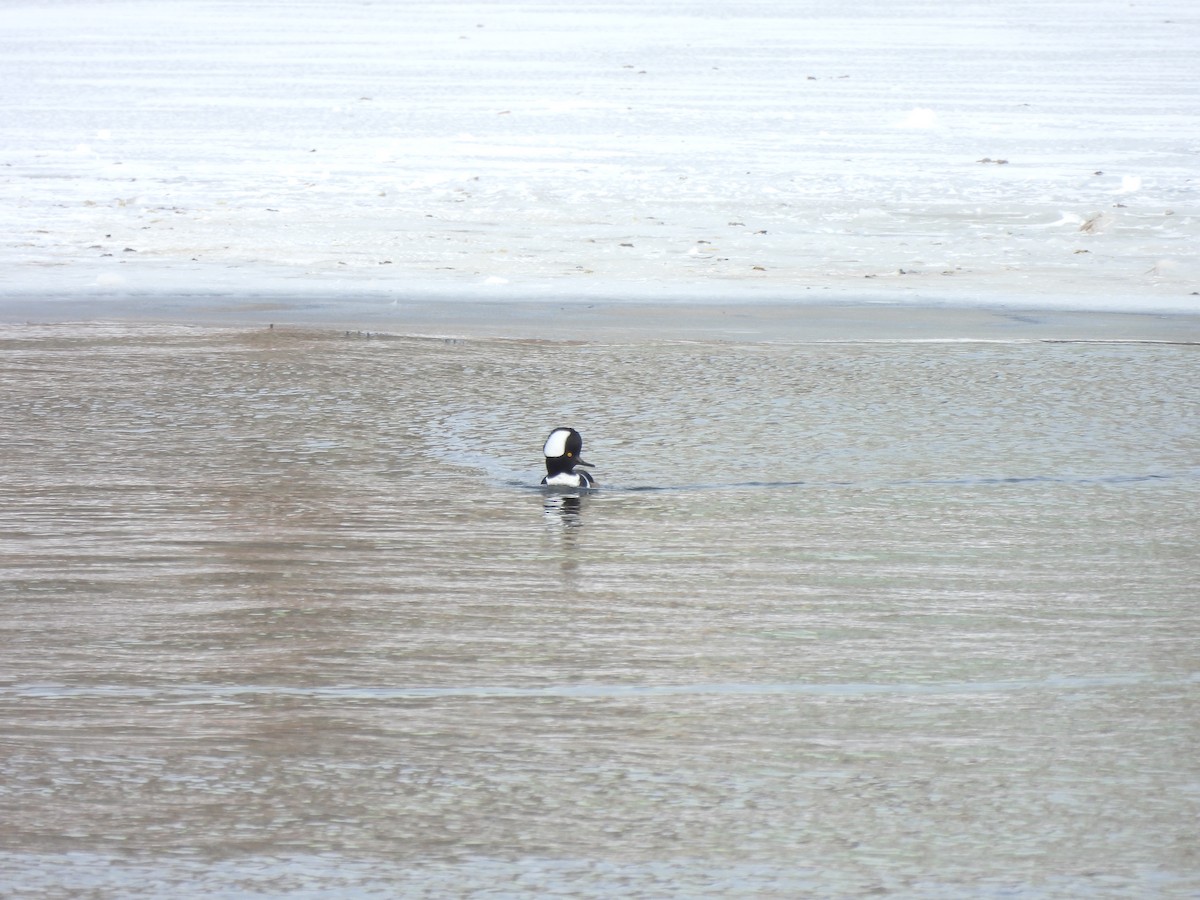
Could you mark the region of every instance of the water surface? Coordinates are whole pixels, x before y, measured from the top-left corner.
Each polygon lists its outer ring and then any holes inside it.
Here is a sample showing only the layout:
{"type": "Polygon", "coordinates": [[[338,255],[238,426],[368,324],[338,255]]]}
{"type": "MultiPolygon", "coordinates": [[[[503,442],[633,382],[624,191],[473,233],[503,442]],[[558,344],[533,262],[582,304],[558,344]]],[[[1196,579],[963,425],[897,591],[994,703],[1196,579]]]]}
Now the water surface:
{"type": "Polygon", "coordinates": [[[1198,729],[1200,362],[1195,345],[1099,343],[840,344],[407,338],[321,330],[73,325],[7,327],[0,331],[3,651],[0,666],[0,880],[24,895],[430,896],[629,895],[1132,897],[1193,895],[1200,889],[1198,729]],[[578,498],[537,491],[543,436],[560,423],[579,427],[603,490],[578,498]]]}

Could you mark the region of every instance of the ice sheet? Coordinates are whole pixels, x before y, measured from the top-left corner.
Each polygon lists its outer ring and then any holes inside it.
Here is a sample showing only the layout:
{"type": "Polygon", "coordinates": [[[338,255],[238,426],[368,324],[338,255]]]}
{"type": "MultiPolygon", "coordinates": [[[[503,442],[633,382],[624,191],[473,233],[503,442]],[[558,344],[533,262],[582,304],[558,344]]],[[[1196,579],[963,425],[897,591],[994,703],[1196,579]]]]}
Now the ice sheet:
{"type": "Polygon", "coordinates": [[[939,3],[869,0],[851,5],[809,2],[385,3],[348,2],[18,2],[0,8],[0,202],[5,210],[0,256],[0,296],[94,301],[97,311],[142,296],[308,299],[311,304],[506,299],[767,302],[870,301],[1176,312],[1200,311],[1200,90],[1200,17],[1192,0],[939,3]]]}

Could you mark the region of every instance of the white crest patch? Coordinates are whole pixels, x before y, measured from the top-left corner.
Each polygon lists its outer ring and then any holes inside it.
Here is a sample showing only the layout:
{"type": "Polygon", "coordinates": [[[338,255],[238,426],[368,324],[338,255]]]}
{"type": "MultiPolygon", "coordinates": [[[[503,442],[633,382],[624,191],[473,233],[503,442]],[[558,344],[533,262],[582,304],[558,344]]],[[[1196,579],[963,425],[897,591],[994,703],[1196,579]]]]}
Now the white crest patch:
{"type": "Polygon", "coordinates": [[[569,430],[560,428],[553,431],[549,436],[544,446],[544,455],[548,458],[554,458],[563,456],[566,451],[566,443],[570,433],[569,430]]]}

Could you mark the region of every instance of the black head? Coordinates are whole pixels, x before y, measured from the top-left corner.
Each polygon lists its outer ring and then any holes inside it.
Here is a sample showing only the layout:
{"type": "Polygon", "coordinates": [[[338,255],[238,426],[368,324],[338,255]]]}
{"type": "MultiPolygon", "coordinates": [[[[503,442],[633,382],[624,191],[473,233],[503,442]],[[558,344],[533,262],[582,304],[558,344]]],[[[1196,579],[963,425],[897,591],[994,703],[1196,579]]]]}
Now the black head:
{"type": "Polygon", "coordinates": [[[583,461],[580,457],[582,446],[582,439],[579,433],[572,428],[554,428],[544,444],[544,455],[546,459],[547,473],[551,476],[572,471],[577,466],[593,467],[590,463],[583,461]]]}

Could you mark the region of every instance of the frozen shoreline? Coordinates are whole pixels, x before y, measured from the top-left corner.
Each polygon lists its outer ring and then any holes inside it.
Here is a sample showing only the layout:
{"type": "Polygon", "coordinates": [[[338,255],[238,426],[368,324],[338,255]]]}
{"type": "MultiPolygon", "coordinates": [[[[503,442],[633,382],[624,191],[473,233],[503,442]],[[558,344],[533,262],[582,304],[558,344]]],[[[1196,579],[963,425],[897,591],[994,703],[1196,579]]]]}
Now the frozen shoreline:
{"type": "Polygon", "coordinates": [[[339,298],[338,303],[282,297],[250,299],[193,296],[129,298],[99,307],[87,300],[0,299],[0,330],[27,325],[103,322],[149,326],[166,323],[213,327],[294,328],[392,335],[561,341],[722,341],[798,343],[849,342],[1032,342],[1043,341],[1181,343],[1200,345],[1200,316],[1187,314],[1112,312],[942,305],[899,306],[887,303],[814,303],[688,302],[642,302],[631,300],[522,301],[421,299],[396,302],[370,297],[339,298]]]}
{"type": "Polygon", "coordinates": [[[163,296],[180,317],[265,303],[347,323],[393,305],[520,303],[868,304],[1200,314],[1200,178],[1196,176],[1200,23],[1189,0],[1134,6],[1119,0],[964,4],[931,12],[922,3],[873,1],[839,14],[770,0],[699,7],[614,0],[586,6],[450,3],[404,5],[382,17],[378,7],[337,0],[316,4],[181,2],[18,3],[0,9],[0,202],[12,212],[0,242],[0,319],[48,298],[38,319],[66,310],[89,319],[135,314],[163,296]]]}

